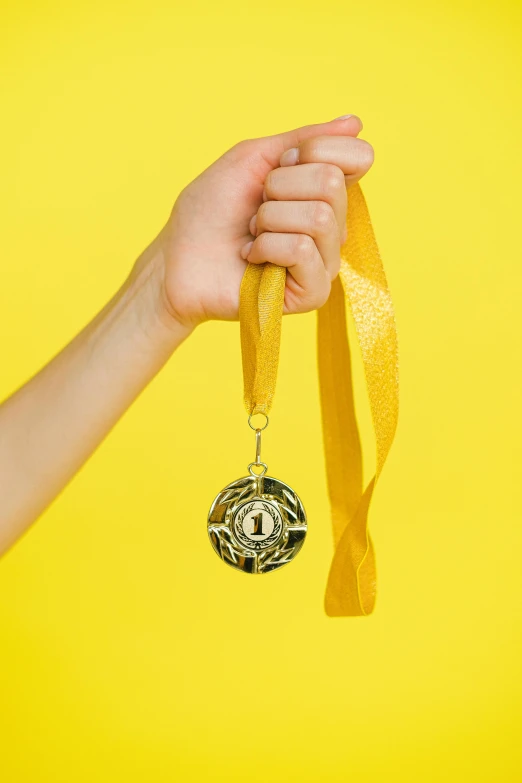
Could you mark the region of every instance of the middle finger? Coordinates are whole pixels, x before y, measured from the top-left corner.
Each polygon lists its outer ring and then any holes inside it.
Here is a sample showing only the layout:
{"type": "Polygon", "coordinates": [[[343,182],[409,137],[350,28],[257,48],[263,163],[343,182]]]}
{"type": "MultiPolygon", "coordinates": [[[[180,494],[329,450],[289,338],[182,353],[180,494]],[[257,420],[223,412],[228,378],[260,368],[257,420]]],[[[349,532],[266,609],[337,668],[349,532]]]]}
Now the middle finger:
{"type": "Polygon", "coordinates": [[[250,231],[255,237],[266,231],[284,233],[295,233],[308,234],[314,241],[326,267],[330,274],[332,279],[338,274],[340,263],[340,245],[339,230],[333,208],[323,201],[277,201],[273,200],[262,203],[250,224],[250,231]]]}
{"type": "Polygon", "coordinates": [[[264,186],[267,199],[282,201],[305,200],[320,200],[330,205],[334,212],[339,229],[340,240],[344,240],[344,234],[347,206],[346,184],[343,171],[337,166],[329,163],[315,163],[311,162],[296,166],[276,168],[267,175],[264,186]]]}

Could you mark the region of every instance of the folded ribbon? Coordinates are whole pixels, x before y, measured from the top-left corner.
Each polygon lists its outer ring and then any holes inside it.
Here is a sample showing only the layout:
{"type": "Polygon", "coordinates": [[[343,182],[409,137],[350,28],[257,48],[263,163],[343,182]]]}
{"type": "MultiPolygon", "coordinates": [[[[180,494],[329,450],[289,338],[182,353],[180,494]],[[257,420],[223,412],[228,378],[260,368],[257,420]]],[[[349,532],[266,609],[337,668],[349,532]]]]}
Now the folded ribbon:
{"type": "MultiPolygon", "coordinates": [[[[329,299],[318,311],[317,344],[320,394],[327,479],[335,549],[325,593],[325,611],[330,616],[368,615],[375,605],[376,579],[374,550],[368,531],[368,511],[373,491],[393,441],[398,419],[398,355],[397,336],[392,302],[365,200],[359,183],[348,188],[347,239],[341,249],[341,266],[339,276],[333,281],[329,299]],[[376,440],[377,454],[376,473],[363,493],[361,449],[355,414],[349,346],[346,325],[346,300],[350,307],[362,356],[376,440]]],[[[244,403],[248,414],[268,413],[271,407],[276,385],[286,273],[286,268],[266,263],[248,265],[241,283],[239,311],[244,384],[244,403]]]]}

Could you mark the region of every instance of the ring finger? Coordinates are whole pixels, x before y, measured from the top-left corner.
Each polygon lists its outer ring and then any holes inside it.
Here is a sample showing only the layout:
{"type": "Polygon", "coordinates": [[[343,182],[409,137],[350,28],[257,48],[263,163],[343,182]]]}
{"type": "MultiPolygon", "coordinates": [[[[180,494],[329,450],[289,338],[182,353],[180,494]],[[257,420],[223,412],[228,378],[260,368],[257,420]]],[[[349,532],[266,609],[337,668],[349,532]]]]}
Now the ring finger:
{"type": "Polygon", "coordinates": [[[259,264],[267,261],[287,268],[291,274],[287,276],[285,300],[285,312],[305,312],[320,307],[326,300],[330,292],[331,280],[314,240],[308,234],[264,232],[247,246],[242,254],[250,263],[259,264]]]}
{"type": "Polygon", "coordinates": [[[321,257],[332,280],[338,273],[340,266],[340,241],[338,224],[332,207],[324,201],[267,201],[260,205],[257,213],[251,220],[249,229],[252,235],[257,237],[264,232],[273,232],[306,234],[314,240],[321,257]]]}

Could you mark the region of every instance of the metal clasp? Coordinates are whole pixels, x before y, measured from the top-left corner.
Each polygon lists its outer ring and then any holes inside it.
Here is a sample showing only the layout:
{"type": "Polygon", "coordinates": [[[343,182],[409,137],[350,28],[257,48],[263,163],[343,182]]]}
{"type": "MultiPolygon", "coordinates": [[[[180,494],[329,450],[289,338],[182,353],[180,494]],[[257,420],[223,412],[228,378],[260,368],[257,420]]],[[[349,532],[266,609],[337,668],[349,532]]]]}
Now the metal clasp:
{"type": "Polygon", "coordinates": [[[266,416],[266,421],[263,427],[254,428],[251,422],[252,413],[248,419],[249,426],[253,429],[255,429],[256,439],[256,452],[255,461],[250,463],[248,466],[249,473],[254,477],[260,477],[265,475],[268,469],[267,464],[261,461],[261,432],[268,426],[269,420],[267,414],[261,414],[266,416]],[[263,470],[259,473],[254,471],[252,467],[261,467],[263,470]]]}

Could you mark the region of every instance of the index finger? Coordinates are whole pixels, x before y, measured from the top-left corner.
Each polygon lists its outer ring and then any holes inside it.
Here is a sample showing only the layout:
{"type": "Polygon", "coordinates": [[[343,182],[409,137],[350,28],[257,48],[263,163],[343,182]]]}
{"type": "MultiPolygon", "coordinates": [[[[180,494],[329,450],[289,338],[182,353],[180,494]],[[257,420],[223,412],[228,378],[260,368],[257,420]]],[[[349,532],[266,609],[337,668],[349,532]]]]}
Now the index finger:
{"type": "Polygon", "coordinates": [[[343,171],[347,186],[356,182],[369,170],[374,160],[374,151],[372,146],[366,141],[357,137],[324,135],[306,139],[300,142],[297,147],[286,151],[280,157],[280,166],[291,165],[298,163],[327,163],[335,165],[343,171]]]}

